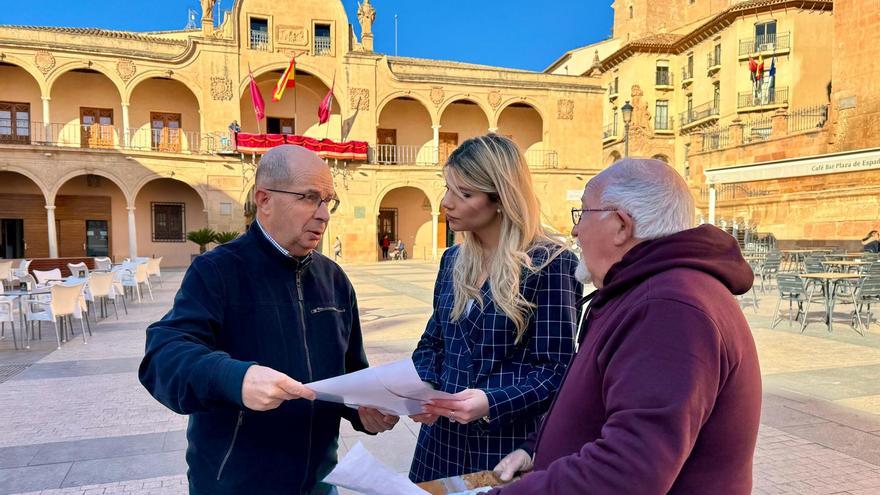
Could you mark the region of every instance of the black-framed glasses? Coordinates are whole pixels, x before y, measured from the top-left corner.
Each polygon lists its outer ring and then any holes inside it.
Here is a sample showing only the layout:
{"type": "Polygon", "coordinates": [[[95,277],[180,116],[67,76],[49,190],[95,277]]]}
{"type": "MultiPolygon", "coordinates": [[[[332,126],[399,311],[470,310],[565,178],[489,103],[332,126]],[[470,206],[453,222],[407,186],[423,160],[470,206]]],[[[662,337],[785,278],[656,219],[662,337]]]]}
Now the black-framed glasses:
{"type": "Polygon", "coordinates": [[[574,226],[578,225],[582,217],[585,212],[601,212],[616,211],[618,208],[585,208],[581,209],[573,208],[571,210],[571,216],[574,226]]]}
{"type": "Polygon", "coordinates": [[[322,203],[326,203],[330,214],[335,213],[341,201],[334,195],[323,198],[318,194],[314,192],[303,193],[292,191],[266,188],[266,190],[274,192],[295,195],[300,197],[299,199],[314,207],[317,210],[322,203]]]}

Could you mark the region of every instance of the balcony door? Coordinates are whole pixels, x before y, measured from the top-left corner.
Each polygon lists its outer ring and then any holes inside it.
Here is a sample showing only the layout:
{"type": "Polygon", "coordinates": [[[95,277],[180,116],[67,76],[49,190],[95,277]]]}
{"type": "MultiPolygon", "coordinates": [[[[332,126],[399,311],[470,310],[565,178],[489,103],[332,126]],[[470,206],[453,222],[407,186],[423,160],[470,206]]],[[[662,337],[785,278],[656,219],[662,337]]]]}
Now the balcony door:
{"type": "Polygon", "coordinates": [[[377,163],[397,164],[397,129],[389,129],[377,128],[377,155],[376,159],[377,163]]]}
{"type": "Polygon", "coordinates": [[[87,148],[111,148],[113,145],[113,109],[107,109],[80,107],[81,136],[81,146],[87,148]]]}
{"type": "Polygon", "coordinates": [[[181,148],[181,114],[173,113],[167,113],[151,112],[151,148],[156,151],[179,152],[181,148]]]}
{"type": "Polygon", "coordinates": [[[439,162],[441,165],[445,163],[450,155],[457,147],[459,143],[459,138],[458,133],[440,132],[439,135],[439,162]]]}
{"type": "Polygon", "coordinates": [[[17,102],[0,102],[0,143],[17,144],[30,144],[30,104],[17,102]]]}

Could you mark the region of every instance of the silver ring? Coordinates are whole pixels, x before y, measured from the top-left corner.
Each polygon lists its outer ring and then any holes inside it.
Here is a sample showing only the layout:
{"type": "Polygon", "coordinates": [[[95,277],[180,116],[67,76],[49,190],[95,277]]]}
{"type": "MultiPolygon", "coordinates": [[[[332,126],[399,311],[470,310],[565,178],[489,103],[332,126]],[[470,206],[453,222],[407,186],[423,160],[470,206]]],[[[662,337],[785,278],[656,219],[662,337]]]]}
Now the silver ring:
{"type": "Polygon", "coordinates": [[[455,415],[455,411],[450,411],[450,413],[449,417],[450,421],[455,422],[456,422],[455,415]]]}

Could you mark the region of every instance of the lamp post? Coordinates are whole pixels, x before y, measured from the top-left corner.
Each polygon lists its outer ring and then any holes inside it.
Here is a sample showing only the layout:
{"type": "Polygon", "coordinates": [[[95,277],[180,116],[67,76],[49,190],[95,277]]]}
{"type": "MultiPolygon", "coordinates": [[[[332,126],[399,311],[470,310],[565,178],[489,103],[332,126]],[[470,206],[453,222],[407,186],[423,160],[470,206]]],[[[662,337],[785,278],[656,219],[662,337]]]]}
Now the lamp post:
{"type": "Polygon", "coordinates": [[[625,127],[624,154],[625,157],[628,157],[629,151],[628,134],[629,136],[629,127],[631,122],[633,107],[628,100],[627,100],[621,108],[621,112],[625,127]]]}

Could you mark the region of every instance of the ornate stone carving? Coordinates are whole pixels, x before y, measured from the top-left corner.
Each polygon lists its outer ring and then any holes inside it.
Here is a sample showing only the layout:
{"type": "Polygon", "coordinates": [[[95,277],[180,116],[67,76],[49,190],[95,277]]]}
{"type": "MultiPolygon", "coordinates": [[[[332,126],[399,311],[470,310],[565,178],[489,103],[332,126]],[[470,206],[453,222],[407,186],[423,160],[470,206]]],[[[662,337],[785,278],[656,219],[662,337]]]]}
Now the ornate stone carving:
{"type": "Polygon", "coordinates": [[[283,25],[279,25],[276,30],[277,33],[276,38],[277,43],[281,44],[301,46],[307,46],[309,42],[308,30],[304,26],[283,25]]]}
{"type": "Polygon", "coordinates": [[[445,95],[443,88],[438,86],[431,87],[430,97],[432,102],[438,107],[440,106],[444,99],[445,95]]]}
{"type": "Polygon", "coordinates": [[[491,91],[488,95],[488,101],[491,107],[496,111],[500,105],[502,101],[502,97],[500,91],[491,91]]]}
{"type": "Polygon", "coordinates": [[[232,82],[228,77],[220,76],[211,76],[210,81],[210,90],[212,99],[216,101],[227,101],[232,100],[233,96],[232,86],[232,82]]]}
{"type": "Polygon", "coordinates": [[[370,103],[369,90],[365,88],[350,88],[349,92],[350,96],[350,105],[352,110],[363,110],[368,111],[370,108],[370,103]]]}
{"type": "Polygon", "coordinates": [[[560,99],[558,101],[557,118],[561,120],[574,120],[574,101],[569,99],[560,99]]]}
{"type": "Polygon", "coordinates": [[[365,0],[360,5],[357,11],[357,16],[362,29],[362,36],[372,35],[372,25],[375,19],[376,13],[369,0],[365,0]]]}
{"type": "Polygon", "coordinates": [[[49,73],[54,67],[56,63],[56,61],[53,55],[47,51],[42,50],[35,53],[34,60],[37,67],[44,75],[49,73]]]}
{"type": "Polygon", "coordinates": [[[133,78],[136,73],[137,69],[133,61],[129,59],[121,59],[117,62],[116,69],[118,74],[122,80],[126,83],[133,78]]]}

